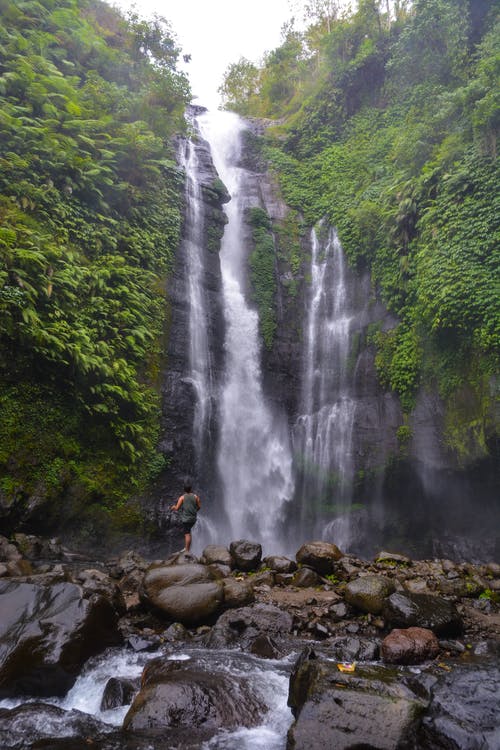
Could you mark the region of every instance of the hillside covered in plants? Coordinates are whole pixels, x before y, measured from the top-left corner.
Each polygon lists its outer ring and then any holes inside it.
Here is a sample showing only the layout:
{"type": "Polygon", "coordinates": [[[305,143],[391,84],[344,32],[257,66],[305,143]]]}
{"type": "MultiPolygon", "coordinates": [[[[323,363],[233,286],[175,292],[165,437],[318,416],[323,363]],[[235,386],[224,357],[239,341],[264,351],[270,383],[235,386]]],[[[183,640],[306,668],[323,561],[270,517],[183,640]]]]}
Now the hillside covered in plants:
{"type": "MultiPolygon", "coordinates": [[[[369,269],[377,293],[399,322],[390,331],[371,330],[371,341],[376,346],[378,375],[383,386],[398,392],[405,414],[410,415],[419,389],[437,390],[445,406],[444,440],[462,466],[498,457],[498,383],[500,340],[500,200],[497,143],[499,123],[500,30],[497,3],[486,0],[419,0],[393,3],[361,0],[355,12],[343,12],[335,2],[306,3],[306,31],[298,30],[293,20],[283,28],[282,45],[266,55],[261,66],[243,58],[228,67],[221,89],[225,108],[267,121],[264,154],[276,173],[286,203],[294,209],[297,232],[325,217],[336,227],[351,264],[360,270],[369,269]]],[[[410,438],[410,428],[404,425],[398,430],[401,443],[410,438]]]]}
{"type": "Polygon", "coordinates": [[[100,0],[0,0],[0,507],[9,513],[10,523],[20,523],[28,512],[42,530],[84,512],[79,532],[92,538],[107,518],[124,528],[138,520],[125,501],[164,465],[156,449],[159,426],[159,369],[165,323],[165,282],[180,235],[182,188],[171,143],[173,134],[184,130],[184,110],[190,94],[187,79],[177,68],[178,50],[169,24],[158,17],[148,23],[133,15],[127,19],[100,0]]]}

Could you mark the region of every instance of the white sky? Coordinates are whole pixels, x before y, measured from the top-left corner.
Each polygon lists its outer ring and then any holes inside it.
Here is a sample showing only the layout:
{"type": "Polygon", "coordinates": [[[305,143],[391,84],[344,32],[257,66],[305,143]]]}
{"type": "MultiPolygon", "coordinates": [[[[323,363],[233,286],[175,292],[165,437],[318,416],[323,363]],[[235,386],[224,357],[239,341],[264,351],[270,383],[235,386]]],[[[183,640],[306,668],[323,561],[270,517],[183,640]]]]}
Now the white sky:
{"type": "Polygon", "coordinates": [[[255,62],[259,61],[265,51],[273,50],[280,42],[282,24],[292,16],[288,0],[134,0],[108,0],[123,10],[133,8],[142,17],[150,18],[155,12],[171,22],[183,54],[192,54],[192,59],[188,65],[178,65],[188,73],[196,102],[214,109],[221,103],[217,90],[222,81],[223,74],[229,64],[243,56],[255,62]]]}

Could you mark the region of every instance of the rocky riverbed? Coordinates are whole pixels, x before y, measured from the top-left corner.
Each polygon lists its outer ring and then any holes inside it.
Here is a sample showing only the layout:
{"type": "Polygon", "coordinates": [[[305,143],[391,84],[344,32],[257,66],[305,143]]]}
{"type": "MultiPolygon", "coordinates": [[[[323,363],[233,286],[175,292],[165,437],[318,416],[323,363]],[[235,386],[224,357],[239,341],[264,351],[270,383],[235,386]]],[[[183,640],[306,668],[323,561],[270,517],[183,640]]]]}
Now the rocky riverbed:
{"type": "Polygon", "coordinates": [[[98,748],[102,750],[188,748],[250,748],[298,750],[321,748],[445,748],[498,750],[500,746],[500,565],[459,563],[449,560],[416,560],[383,550],[371,562],[346,555],[333,544],[312,541],[303,545],[292,559],[280,556],[263,557],[260,545],[248,540],[233,541],[228,547],[208,546],[200,558],[180,552],[164,560],[149,561],[131,551],[116,559],[90,562],[63,548],[58,541],[17,534],[10,540],[0,536],[0,747],[17,750],[98,748]],[[93,664],[97,664],[100,678],[88,689],[94,709],[78,710],[66,697],[77,690],[93,664]],[[132,663],[130,673],[122,673],[116,664],[132,663]]]}

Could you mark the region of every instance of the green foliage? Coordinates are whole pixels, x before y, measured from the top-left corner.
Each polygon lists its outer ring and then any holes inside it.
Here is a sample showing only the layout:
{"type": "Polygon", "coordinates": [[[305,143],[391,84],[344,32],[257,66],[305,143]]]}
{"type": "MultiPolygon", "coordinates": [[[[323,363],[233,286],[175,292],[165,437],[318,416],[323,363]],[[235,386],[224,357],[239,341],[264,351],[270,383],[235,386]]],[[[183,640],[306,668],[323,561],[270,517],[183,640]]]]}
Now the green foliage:
{"type": "MultiPolygon", "coordinates": [[[[400,321],[393,329],[370,336],[377,349],[376,364],[383,385],[399,393],[405,413],[412,411],[419,388],[436,387],[446,403],[445,436],[450,447],[466,461],[488,453],[488,443],[499,428],[496,408],[500,345],[499,170],[496,158],[499,118],[500,30],[497,5],[467,0],[419,0],[411,5],[398,3],[396,18],[385,15],[383,2],[360,2],[356,12],[338,17],[314,15],[316,22],[303,33],[303,46],[287,69],[299,73],[294,92],[275,96],[262,113],[258,106],[251,114],[282,117],[279,125],[268,129],[266,155],[279,180],[284,199],[309,226],[325,216],[335,226],[352,265],[370,269],[376,293],[400,321]]],[[[259,74],[262,83],[279,55],[273,53],[259,74]]],[[[282,59],[291,51],[284,43],[282,59]]]]}
{"type": "Polygon", "coordinates": [[[270,219],[264,210],[258,207],[249,209],[247,220],[252,229],[252,234],[254,249],[250,256],[250,276],[254,298],[258,306],[259,314],[259,323],[264,341],[267,348],[271,349],[276,328],[275,298],[276,290],[275,265],[275,251],[270,219]]]}
{"type": "Polygon", "coordinates": [[[159,419],[157,377],[164,312],[164,285],[180,232],[182,187],[168,139],[183,126],[183,111],[189,95],[186,77],[175,69],[178,51],[168,23],[161,19],[146,22],[133,15],[127,22],[117,11],[98,0],[44,0],[22,3],[2,0],[0,28],[0,233],[0,379],[3,389],[3,446],[0,462],[4,491],[29,495],[39,486],[54,496],[69,484],[78,484],[85,496],[118,501],[140,483],[154,459],[159,419]],[[11,418],[13,406],[23,417],[15,428],[11,418]],[[41,433],[42,426],[53,433],[50,437],[41,433]],[[23,461],[24,452],[34,459],[23,461]]]}

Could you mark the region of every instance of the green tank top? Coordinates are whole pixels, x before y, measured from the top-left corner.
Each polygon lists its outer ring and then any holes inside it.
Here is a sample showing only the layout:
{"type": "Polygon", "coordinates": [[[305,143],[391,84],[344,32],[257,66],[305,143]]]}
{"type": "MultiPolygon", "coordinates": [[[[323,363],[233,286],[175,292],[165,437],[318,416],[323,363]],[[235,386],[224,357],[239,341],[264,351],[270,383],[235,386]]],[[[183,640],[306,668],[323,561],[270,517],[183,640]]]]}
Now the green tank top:
{"type": "Polygon", "coordinates": [[[196,502],[196,497],[194,493],[190,493],[188,494],[184,494],[184,499],[181,507],[182,509],[182,522],[191,522],[196,520],[197,513],[198,509],[196,502]]]}

